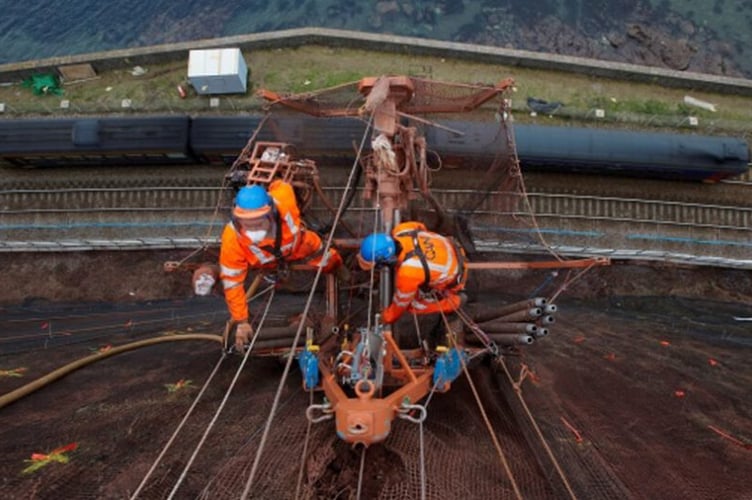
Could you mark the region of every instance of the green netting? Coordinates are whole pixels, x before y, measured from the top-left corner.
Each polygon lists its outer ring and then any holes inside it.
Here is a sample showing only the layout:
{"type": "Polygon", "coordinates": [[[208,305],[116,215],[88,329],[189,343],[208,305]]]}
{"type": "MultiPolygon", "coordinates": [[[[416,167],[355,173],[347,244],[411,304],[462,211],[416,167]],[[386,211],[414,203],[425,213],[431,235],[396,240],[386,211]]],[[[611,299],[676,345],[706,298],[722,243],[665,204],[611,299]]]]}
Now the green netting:
{"type": "Polygon", "coordinates": [[[33,93],[36,95],[45,95],[47,94],[62,95],[63,91],[60,87],[59,78],[53,74],[38,74],[30,77],[23,81],[22,86],[27,88],[31,88],[33,93]]]}

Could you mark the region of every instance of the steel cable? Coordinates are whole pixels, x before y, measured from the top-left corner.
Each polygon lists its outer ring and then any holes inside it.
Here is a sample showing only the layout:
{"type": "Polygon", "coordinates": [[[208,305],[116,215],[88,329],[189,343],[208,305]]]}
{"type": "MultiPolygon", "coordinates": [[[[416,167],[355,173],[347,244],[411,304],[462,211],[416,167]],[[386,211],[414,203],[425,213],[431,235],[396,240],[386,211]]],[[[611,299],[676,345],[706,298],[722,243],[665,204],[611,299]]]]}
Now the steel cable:
{"type": "Polygon", "coordinates": [[[170,447],[194,410],[222,363],[227,357],[226,352],[223,351],[221,356],[217,363],[188,410],[179,424],[148,471],[135,491],[130,498],[130,500],[135,500],[138,496],[170,447]]]}
{"type": "MultiPolygon", "coordinates": [[[[466,364],[464,358],[460,356],[461,365],[477,404],[482,418],[491,437],[493,443],[498,453],[501,462],[511,484],[514,492],[517,499],[522,500],[522,495],[510,467],[494,429],[483,406],[480,396],[473,382],[466,364]]],[[[453,348],[457,348],[456,340],[453,332],[452,332],[447,318],[442,310],[441,313],[442,319],[447,330],[447,336],[453,348]]]]}
{"type": "Polygon", "coordinates": [[[515,382],[508,368],[502,358],[498,358],[497,362],[503,369],[519,400],[544,448],[560,478],[563,483],[565,488],[571,499],[577,498],[572,488],[555,456],[538,425],[533,415],[522,396],[520,385],[515,382]]]}
{"type": "MultiPolygon", "coordinates": [[[[212,419],[206,429],[189,460],[168,497],[168,500],[173,499],[180,486],[187,475],[187,473],[212,429],[224,407],[238,379],[247,362],[252,351],[257,338],[259,337],[258,333],[262,328],[263,324],[270,309],[275,293],[274,287],[272,288],[263,314],[259,322],[256,333],[253,338],[250,345],[245,354],[241,363],[236,372],[234,377],[212,419]]],[[[302,320],[299,329],[303,326],[304,322],[302,320]]]]}
{"type": "MultiPolygon", "coordinates": [[[[304,443],[303,450],[301,454],[301,461],[297,481],[295,494],[293,498],[298,499],[300,494],[300,490],[302,485],[303,479],[303,474],[305,465],[305,461],[307,456],[310,433],[312,425],[312,422],[309,418],[306,429],[306,433],[304,443]]],[[[308,392],[309,392],[309,406],[313,404],[313,388],[310,388],[308,392]]]]}
{"type": "MultiPolygon", "coordinates": [[[[241,496],[242,500],[247,499],[251,489],[269,433],[271,426],[281,395],[283,388],[290,371],[294,356],[288,357],[266,424],[245,488],[241,496]]],[[[324,267],[318,266],[316,272],[295,337],[291,345],[297,346],[306,322],[315,292],[324,267]]],[[[343,196],[334,219],[331,230],[328,235],[323,251],[323,255],[327,255],[332,245],[336,228],[343,213],[347,192],[343,196]]],[[[364,134],[356,160],[350,172],[347,184],[348,188],[358,166],[358,160],[363,149],[371,124],[372,118],[364,134]]]]}
{"type": "Polygon", "coordinates": [[[362,447],[363,448],[361,456],[358,478],[356,497],[356,500],[360,500],[362,491],[362,481],[365,469],[365,461],[367,448],[364,444],[362,447]]]}

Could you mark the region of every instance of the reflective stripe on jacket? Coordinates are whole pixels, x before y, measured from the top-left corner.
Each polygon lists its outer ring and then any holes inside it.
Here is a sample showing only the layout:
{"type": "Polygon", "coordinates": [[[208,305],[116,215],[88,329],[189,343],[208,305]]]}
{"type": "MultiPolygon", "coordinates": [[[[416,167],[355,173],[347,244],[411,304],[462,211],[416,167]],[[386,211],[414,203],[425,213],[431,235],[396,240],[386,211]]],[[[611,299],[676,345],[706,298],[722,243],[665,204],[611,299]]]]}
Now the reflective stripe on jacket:
{"type": "Polygon", "coordinates": [[[248,309],[243,285],[247,275],[248,268],[275,268],[276,264],[274,231],[282,230],[279,250],[282,257],[287,258],[293,255],[301,240],[300,234],[304,232],[301,224],[300,215],[292,186],[288,183],[278,180],[270,184],[268,192],[275,205],[279,218],[280,227],[276,227],[260,242],[254,243],[231,222],[226,225],[222,234],[220,257],[220,276],[225,292],[225,298],[232,319],[237,321],[248,319],[248,309]]]}

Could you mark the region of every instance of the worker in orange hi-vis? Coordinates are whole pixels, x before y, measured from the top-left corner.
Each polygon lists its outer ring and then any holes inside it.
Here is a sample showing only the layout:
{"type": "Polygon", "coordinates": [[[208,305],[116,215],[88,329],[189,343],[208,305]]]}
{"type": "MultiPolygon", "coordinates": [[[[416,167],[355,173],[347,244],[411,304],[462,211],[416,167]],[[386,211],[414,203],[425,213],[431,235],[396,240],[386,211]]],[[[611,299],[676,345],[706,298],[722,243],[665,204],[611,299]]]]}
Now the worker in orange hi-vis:
{"type": "Polygon", "coordinates": [[[341,255],[332,247],[325,255],[323,242],[318,234],[305,228],[301,219],[293,188],[289,183],[275,179],[267,189],[259,185],[244,186],[237,192],[230,222],[225,226],[222,236],[219,262],[221,279],[227,304],[232,321],[236,324],[234,345],[241,354],[253,335],[244,285],[248,269],[278,271],[288,263],[299,263],[322,267],[322,272],[329,273],[343,268],[341,255]]]}
{"type": "Polygon", "coordinates": [[[389,324],[394,323],[406,310],[418,314],[426,314],[442,312],[449,313],[457,310],[462,302],[461,292],[464,288],[467,277],[467,271],[464,265],[465,255],[461,247],[450,238],[427,230],[426,226],[419,222],[404,222],[394,228],[391,235],[383,233],[374,233],[363,239],[357,257],[361,268],[365,270],[371,269],[375,265],[394,265],[395,291],[390,305],[382,311],[382,322],[389,324]]]}

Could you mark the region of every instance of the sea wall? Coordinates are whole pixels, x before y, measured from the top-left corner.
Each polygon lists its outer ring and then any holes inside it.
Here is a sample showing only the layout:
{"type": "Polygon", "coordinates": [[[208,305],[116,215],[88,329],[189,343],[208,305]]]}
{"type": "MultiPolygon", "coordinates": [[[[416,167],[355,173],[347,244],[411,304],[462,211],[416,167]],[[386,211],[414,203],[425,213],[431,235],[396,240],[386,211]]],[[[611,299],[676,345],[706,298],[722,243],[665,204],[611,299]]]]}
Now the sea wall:
{"type": "Polygon", "coordinates": [[[337,46],[385,52],[453,58],[518,67],[546,69],[667,86],[731,94],[752,95],[752,80],[719,76],[569,56],[453,42],[321,28],[303,28],[288,30],[110,51],[51,58],[0,65],[0,82],[17,81],[39,72],[55,71],[57,67],[73,64],[90,63],[99,72],[141,65],[158,64],[188,59],[188,50],[228,47],[239,47],[247,54],[255,50],[308,45],[337,46]]]}

